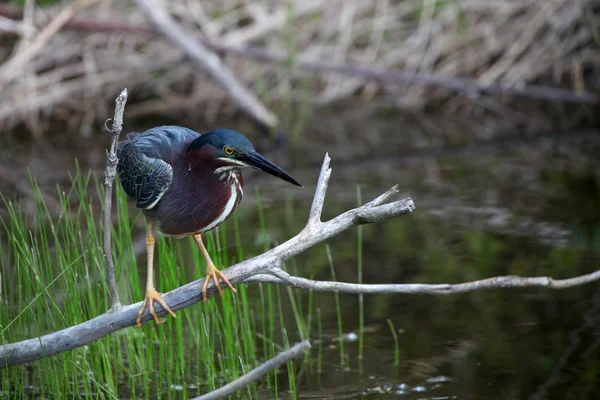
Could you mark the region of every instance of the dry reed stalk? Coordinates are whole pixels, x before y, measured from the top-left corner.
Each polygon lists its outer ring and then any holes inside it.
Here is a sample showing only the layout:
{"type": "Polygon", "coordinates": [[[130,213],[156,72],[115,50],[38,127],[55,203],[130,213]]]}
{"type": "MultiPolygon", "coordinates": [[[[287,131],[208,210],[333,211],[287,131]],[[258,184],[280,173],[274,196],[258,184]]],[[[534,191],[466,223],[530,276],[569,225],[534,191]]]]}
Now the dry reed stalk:
{"type": "MultiPolygon", "coordinates": [[[[386,105],[417,110],[434,104],[460,110],[467,103],[497,115],[519,120],[521,115],[507,98],[482,97],[481,93],[459,96],[413,84],[374,83],[370,78],[343,75],[328,71],[313,72],[297,67],[297,60],[338,61],[398,72],[412,72],[450,79],[459,77],[475,79],[482,85],[501,84],[517,88],[538,83],[575,90],[592,89],[598,74],[598,54],[594,40],[600,25],[600,0],[543,0],[511,1],[459,0],[451,2],[378,0],[373,2],[333,0],[329,2],[296,0],[285,2],[262,0],[241,3],[233,0],[176,0],[169,11],[187,33],[209,38],[224,46],[256,46],[275,54],[289,54],[288,60],[275,65],[256,64],[243,58],[223,56],[223,60],[246,86],[261,95],[267,106],[281,99],[294,99],[299,89],[312,91],[310,98],[315,105],[324,105],[356,96],[369,99],[381,98],[386,105]],[[307,73],[312,75],[310,88],[304,88],[307,73]]],[[[140,11],[119,2],[107,2],[77,14],[77,18],[57,25],[66,27],[40,42],[26,64],[32,75],[27,79],[15,73],[14,61],[7,63],[10,72],[0,97],[0,126],[7,128],[36,114],[50,119],[56,107],[73,115],[84,115],[86,121],[102,120],[113,97],[126,82],[135,97],[150,99],[143,105],[130,107],[137,115],[178,110],[213,118],[221,112],[231,110],[232,101],[205,76],[198,75],[181,51],[149,30],[140,11]]],[[[34,13],[32,24],[38,30],[65,13],[58,5],[34,13]]],[[[21,24],[22,11],[6,5],[0,5],[0,15],[21,24]]]]}

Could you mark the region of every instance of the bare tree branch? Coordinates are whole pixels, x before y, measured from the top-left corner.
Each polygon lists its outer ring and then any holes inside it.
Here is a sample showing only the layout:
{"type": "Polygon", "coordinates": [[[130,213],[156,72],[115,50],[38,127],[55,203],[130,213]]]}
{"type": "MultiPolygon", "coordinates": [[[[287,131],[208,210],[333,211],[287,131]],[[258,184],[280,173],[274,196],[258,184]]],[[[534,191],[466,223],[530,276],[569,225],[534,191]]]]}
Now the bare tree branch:
{"type": "Polygon", "coordinates": [[[312,205],[310,211],[309,216],[308,225],[315,226],[321,223],[322,208],[323,208],[325,197],[329,179],[331,174],[331,168],[329,168],[330,156],[326,153],[324,162],[321,171],[317,185],[317,189],[315,193],[312,205]]]}
{"type": "Polygon", "coordinates": [[[218,56],[190,37],[183,30],[164,10],[163,4],[155,0],[135,0],[141,10],[166,37],[184,50],[188,57],[203,70],[212,76],[218,84],[228,91],[232,99],[241,109],[266,127],[273,128],[278,124],[277,118],[250,90],[240,83],[230,69],[221,62],[218,56]]]}
{"type": "MultiPolygon", "coordinates": [[[[304,229],[293,238],[263,254],[225,269],[224,272],[232,283],[253,282],[281,283],[286,282],[298,287],[316,290],[329,290],[356,293],[415,293],[440,295],[485,289],[533,286],[539,286],[560,289],[584,284],[600,279],[600,270],[590,274],[569,279],[557,280],[547,277],[522,278],[513,276],[499,277],[452,285],[448,284],[435,285],[413,284],[360,285],[336,282],[318,282],[288,275],[281,270],[281,265],[290,258],[328,239],[353,226],[382,220],[412,212],[415,206],[410,198],[390,203],[385,203],[398,189],[394,187],[387,192],[361,207],[350,210],[326,222],[315,224],[309,221],[304,229]]],[[[16,343],[1,345],[0,350],[0,368],[21,364],[72,349],[94,341],[114,332],[134,325],[141,302],[132,305],[124,306],[118,311],[106,313],[93,319],[54,333],[16,343]]],[[[162,296],[173,311],[177,311],[200,301],[202,297],[201,290],[204,279],[182,286],[162,296]]],[[[323,201],[327,185],[326,177],[329,173],[329,157],[325,157],[318,186],[316,192],[323,201]]],[[[211,281],[207,292],[212,295],[216,290],[211,281]]],[[[157,305],[157,314],[162,317],[166,312],[157,305]]],[[[152,318],[147,312],[142,319],[145,323],[152,318]]],[[[317,205],[315,209],[322,209],[322,205],[317,205]]]]}
{"type": "MultiPolygon", "coordinates": [[[[299,234],[282,244],[261,255],[239,263],[223,271],[232,283],[240,283],[256,274],[272,274],[280,280],[287,280],[287,274],[281,269],[281,265],[290,258],[356,225],[378,221],[412,212],[415,206],[411,198],[384,204],[372,202],[346,212],[329,221],[315,225],[309,223],[299,234]]],[[[109,312],[75,326],[39,337],[11,344],[0,345],[0,368],[21,364],[82,346],[124,328],[135,325],[138,311],[142,302],[131,305],[123,306],[118,310],[109,312]]],[[[202,297],[202,289],[203,279],[184,285],[162,296],[173,311],[182,309],[200,301],[202,297]]],[[[322,202],[326,191],[330,159],[327,155],[324,161],[316,193],[322,193],[322,202]]],[[[213,295],[216,290],[211,280],[208,289],[208,294],[213,295]]],[[[159,316],[165,315],[165,311],[157,304],[156,311],[159,316]]],[[[141,321],[146,322],[153,318],[146,312],[141,321]]]]}
{"type": "Polygon", "coordinates": [[[212,392],[197,397],[192,400],[214,400],[224,398],[232,394],[236,391],[246,386],[252,382],[259,379],[272,370],[287,362],[304,354],[311,346],[309,340],[305,340],[280,353],[270,360],[266,362],[239,378],[212,392]]]}
{"type": "Polygon", "coordinates": [[[246,279],[243,283],[255,283],[260,282],[264,283],[289,285],[290,280],[295,287],[315,291],[330,291],[346,293],[362,293],[366,294],[389,293],[444,295],[463,293],[487,289],[500,289],[522,287],[545,287],[559,290],[586,284],[600,279],[600,269],[592,273],[568,279],[554,279],[550,277],[535,277],[501,276],[474,281],[454,284],[358,284],[328,281],[317,281],[295,276],[288,276],[285,282],[278,278],[268,274],[261,274],[252,276],[246,279]]]}
{"type": "MultiPolygon", "coordinates": [[[[513,276],[491,278],[478,281],[452,285],[448,284],[435,285],[409,284],[360,285],[336,282],[320,282],[289,276],[281,270],[282,263],[301,252],[355,225],[380,221],[387,218],[408,213],[414,209],[414,204],[410,198],[390,203],[384,203],[398,189],[394,188],[361,207],[348,211],[333,219],[316,225],[309,221],[304,229],[296,236],[279,246],[263,254],[228,268],[224,272],[233,283],[245,282],[290,283],[300,288],[357,293],[401,293],[444,294],[459,293],[483,289],[534,286],[540,286],[559,289],[580,285],[600,279],[600,271],[571,279],[557,280],[547,277],[522,278],[513,276]]],[[[18,343],[3,345],[0,352],[0,366],[5,367],[20,364],[87,344],[116,331],[135,324],[136,315],[141,303],[125,306],[115,312],[107,313],[76,326],[38,338],[26,340],[18,343]]],[[[199,280],[175,289],[163,297],[174,311],[190,306],[201,299],[201,286],[204,280],[199,280]]],[[[316,192],[323,201],[327,185],[326,177],[329,173],[329,157],[325,157],[324,163],[316,192]]],[[[164,310],[157,305],[157,315],[165,315],[164,310]]],[[[211,282],[208,293],[213,294],[215,289],[211,282]]],[[[142,320],[147,321],[152,319],[147,313],[142,320]]],[[[320,205],[313,209],[323,209],[320,205]]]]}
{"type": "Polygon", "coordinates": [[[105,195],[103,219],[103,244],[105,261],[107,269],[107,275],[111,304],[111,311],[117,311],[121,306],[114,269],[114,264],[112,255],[111,236],[111,224],[112,195],[113,183],[116,175],[118,162],[117,153],[117,147],[120,134],[122,130],[124,111],[128,96],[126,87],[117,98],[112,126],[110,130],[112,137],[110,150],[107,151],[107,166],[105,170],[105,195]]]}
{"type": "MultiPolygon", "coordinates": [[[[380,221],[412,212],[416,206],[410,198],[389,203],[385,203],[398,191],[397,185],[363,206],[348,211],[326,222],[320,220],[331,171],[330,158],[326,154],[321,170],[307,224],[303,230],[291,239],[259,256],[239,263],[223,271],[232,283],[253,282],[283,283],[313,290],[329,290],[356,293],[414,293],[443,294],[458,293],[482,289],[533,286],[544,286],[558,289],[579,285],[600,279],[600,270],[590,274],[565,280],[554,280],[548,277],[523,278],[512,276],[491,278],[478,281],[451,285],[446,284],[438,285],[410,284],[360,285],[335,282],[320,282],[291,276],[281,269],[284,262],[294,256],[328,239],[353,226],[380,221]]],[[[117,331],[134,325],[141,302],[118,308],[119,302],[110,248],[110,229],[105,229],[105,252],[113,307],[109,312],[77,325],[39,337],[0,346],[0,370],[70,350],[92,342],[117,331]]],[[[111,150],[107,152],[108,162],[106,172],[106,197],[104,220],[105,228],[110,226],[111,191],[117,165],[116,148],[123,118],[123,112],[127,98],[127,91],[123,90],[116,102],[115,116],[113,121],[111,150]]],[[[172,310],[176,311],[201,301],[204,278],[180,287],[164,295],[164,299],[172,310]]],[[[211,296],[216,290],[211,280],[207,291],[211,296]]],[[[165,311],[157,304],[156,311],[159,316],[165,315],[165,311]]],[[[143,323],[149,321],[152,317],[147,312],[142,319],[143,323]]]]}
{"type": "MultiPolygon", "coordinates": [[[[328,239],[353,226],[379,221],[412,212],[415,206],[410,198],[390,203],[385,203],[398,189],[394,188],[361,207],[346,212],[328,221],[315,225],[308,222],[306,227],[293,238],[263,254],[223,270],[232,283],[252,282],[287,283],[301,288],[359,293],[414,293],[442,295],[494,288],[537,286],[559,289],[585,284],[600,279],[600,270],[590,274],[563,280],[555,280],[549,277],[522,278],[513,276],[497,277],[468,283],[431,285],[419,284],[408,284],[360,285],[337,282],[321,282],[290,276],[280,269],[283,262],[315,245],[328,239]]],[[[1,345],[0,350],[0,368],[21,364],[72,349],[94,341],[114,332],[134,325],[141,302],[132,305],[124,306],[118,311],[106,313],[93,319],[54,333],[16,343],[1,345]]],[[[200,301],[202,297],[201,290],[204,278],[180,287],[162,296],[173,311],[177,311],[200,301]]],[[[325,157],[316,193],[325,193],[327,184],[325,177],[329,170],[329,157],[325,157]]],[[[211,281],[207,292],[212,295],[216,290],[211,281]]],[[[166,312],[157,305],[157,315],[162,316],[166,312]]],[[[142,319],[145,323],[152,318],[147,312],[142,319]]]]}

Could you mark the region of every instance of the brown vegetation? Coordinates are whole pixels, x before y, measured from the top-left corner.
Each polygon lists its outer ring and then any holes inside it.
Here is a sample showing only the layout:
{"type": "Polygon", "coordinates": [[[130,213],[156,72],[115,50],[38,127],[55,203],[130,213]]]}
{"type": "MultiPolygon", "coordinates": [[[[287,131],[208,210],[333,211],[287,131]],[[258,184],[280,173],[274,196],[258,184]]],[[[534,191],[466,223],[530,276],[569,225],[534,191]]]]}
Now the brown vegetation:
{"type": "MultiPolygon", "coordinates": [[[[532,84],[565,89],[569,92],[547,92],[546,100],[562,101],[561,94],[573,95],[578,103],[596,103],[600,59],[597,40],[600,34],[600,2],[596,0],[562,0],[494,1],[472,0],[442,1],[343,1],[297,0],[286,2],[258,1],[253,2],[181,0],[169,2],[168,10],[186,32],[222,55],[223,60],[248,87],[269,107],[275,107],[279,100],[308,101],[316,105],[326,105],[348,98],[360,100],[382,100],[386,107],[416,109],[442,104],[450,110],[475,104],[494,114],[519,118],[505,89],[527,91],[532,84]],[[433,84],[407,78],[395,84],[363,74],[328,68],[305,68],[312,62],[352,65],[435,77],[433,84]],[[444,83],[458,77],[478,87],[449,88],[444,83]],[[479,87],[501,88],[486,95],[479,87]]],[[[35,132],[43,121],[56,120],[84,128],[109,115],[112,99],[126,85],[133,96],[128,118],[177,112],[213,119],[218,114],[235,112],[227,93],[188,62],[182,50],[156,33],[133,2],[81,0],[68,7],[62,3],[43,8],[0,5],[1,59],[6,61],[0,69],[0,126],[3,130],[23,121],[35,132]]]]}

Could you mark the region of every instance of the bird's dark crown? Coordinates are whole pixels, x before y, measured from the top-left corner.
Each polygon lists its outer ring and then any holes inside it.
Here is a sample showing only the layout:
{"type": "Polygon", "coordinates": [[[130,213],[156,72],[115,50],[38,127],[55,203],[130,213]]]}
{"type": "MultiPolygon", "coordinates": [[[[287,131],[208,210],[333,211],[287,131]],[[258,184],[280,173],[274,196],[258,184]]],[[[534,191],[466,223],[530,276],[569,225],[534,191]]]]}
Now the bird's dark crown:
{"type": "Polygon", "coordinates": [[[219,156],[229,156],[232,154],[226,154],[224,150],[228,147],[241,154],[250,153],[255,151],[253,146],[246,136],[236,131],[228,129],[219,128],[204,133],[192,141],[188,148],[188,151],[200,148],[206,145],[209,145],[217,149],[219,156]]]}

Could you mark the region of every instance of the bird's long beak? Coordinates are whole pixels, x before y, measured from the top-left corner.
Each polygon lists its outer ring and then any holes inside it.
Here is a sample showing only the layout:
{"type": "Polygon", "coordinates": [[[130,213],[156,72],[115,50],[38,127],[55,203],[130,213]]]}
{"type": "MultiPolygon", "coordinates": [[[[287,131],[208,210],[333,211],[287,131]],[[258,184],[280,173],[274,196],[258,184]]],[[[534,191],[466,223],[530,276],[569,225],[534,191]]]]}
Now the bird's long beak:
{"type": "Polygon", "coordinates": [[[240,161],[243,161],[251,167],[265,172],[277,177],[283,180],[300,187],[304,187],[299,183],[295,179],[282,169],[264,157],[260,154],[256,152],[247,153],[240,157],[240,161]]]}

